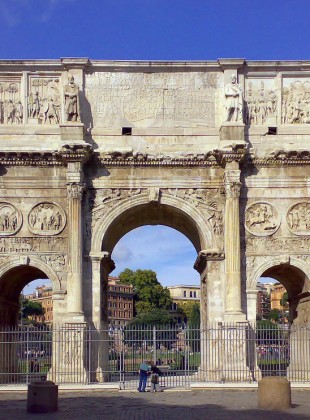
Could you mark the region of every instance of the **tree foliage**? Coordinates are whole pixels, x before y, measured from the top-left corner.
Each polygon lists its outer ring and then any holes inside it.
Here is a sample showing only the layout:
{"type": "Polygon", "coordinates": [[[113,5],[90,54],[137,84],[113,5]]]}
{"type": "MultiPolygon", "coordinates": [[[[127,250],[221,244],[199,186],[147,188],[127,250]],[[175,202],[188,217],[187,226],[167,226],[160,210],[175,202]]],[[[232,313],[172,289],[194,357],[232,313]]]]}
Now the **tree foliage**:
{"type": "Polygon", "coordinates": [[[288,294],[286,291],[282,296],[281,300],[280,301],[280,305],[285,309],[287,309],[289,305],[288,304],[288,294]]]}
{"type": "Polygon", "coordinates": [[[161,285],[157,279],[156,273],[151,270],[143,270],[139,269],[134,271],[127,268],[119,274],[119,278],[122,283],[132,284],[134,289],[134,303],[135,315],[145,314],[155,309],[169,310],[171,308],[172,302],[169,290],[161,285]]]}
{"type": "Polygon", "coordinates": [[[21,299],[21,303],[22,309],[21,307],[22,312],[22,316],[23,318],[27,318],[31,316],[39,316],[44,315],[44,308],[43,308],[41,303],[40,302],[36,302],[26,299],[23,296],[21,299]]]}
{"type": "Polygon", "coordinates": [[[166,325],[171,324],[173,323],[173,319],[170,315],[168,311],[163,309],[152,308],[150,311],[146,312],[139,313],[129,324],[129,327],[137,325],[166,325]]]}
{"type": "Polygon", "coordinates": [[[189,326],[193,326],[195,327],[200,326],[200,307],[198,303],[196,301],[192,306],[191,310],[188,317],[188,324],[189,326]]]}

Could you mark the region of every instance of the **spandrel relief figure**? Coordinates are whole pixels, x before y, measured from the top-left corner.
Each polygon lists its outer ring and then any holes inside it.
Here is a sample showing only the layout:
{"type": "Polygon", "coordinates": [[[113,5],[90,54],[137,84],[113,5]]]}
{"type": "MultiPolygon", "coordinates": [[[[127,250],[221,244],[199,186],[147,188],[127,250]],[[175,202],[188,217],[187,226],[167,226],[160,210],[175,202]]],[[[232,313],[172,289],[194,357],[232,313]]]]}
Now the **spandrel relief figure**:
{"type": "Polygon", "coordinates": [[[225,92],[224,90],[226,101],[225,105],[226,111],[226,121],[237,122],[243,122],[243,99],[241,86],[237,82],[237,76],[232,74],[231,79],[231,83],[225,85],[225,92]]]}
{"type": "Polygon", "coordinates": [[[65,107],[66,121],[78,121],[79,119],[79,87],[74,81],[74,77],[70,74],[68,77],[68,83],[64,88],[65,107]]]}
{"type": "Polygon", "coordinates": [[[282,94],[282,124],[310,124],[310,82],[297,80],[291,83],[287,86],[283,87],[282,94]]]}
{"type": "Polygon", "coordinates": [[[40,235],[55,235],[61,232],[65,225],[65,214],[63,210],[57,205],[53,203],[40,203],[33,208],[29,214],[28,219],[29,229],[34,233],[40,235]]]}
{"type": "Polygon", "coordinates": [[[299,203],[294,205],[288,210],[287,217],[287,223],[289,230],[293,233],[297,235],[310,235],[310,203],[305,202],[303,203],[299,203]]]}
{"type": "Polygon", "coordinates": [[[17,232],[21,226],[22,220],[20,212],[12,205],[8,203],[0,203],[0,236],[3,236],[13,234],[17,232]]]}
{"type": "Polygon", "coordinates": [[[247,230],[251,233],[255,235],[261,236],[265,236],[273,234],[277,230],[279,226],[279,217],[277,212],[275,208],[268,203],[255,203],[248,207],[246,211],[246,219],[245,226],[247,230]]]}

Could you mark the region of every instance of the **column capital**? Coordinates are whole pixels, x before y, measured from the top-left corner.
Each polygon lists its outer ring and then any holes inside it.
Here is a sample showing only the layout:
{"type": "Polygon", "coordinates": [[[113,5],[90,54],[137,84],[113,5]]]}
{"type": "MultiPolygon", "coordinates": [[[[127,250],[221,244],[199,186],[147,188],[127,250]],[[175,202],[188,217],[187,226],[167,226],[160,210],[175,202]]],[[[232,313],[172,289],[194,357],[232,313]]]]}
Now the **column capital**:
{"type": "Polygon", "coordinates": [[[200,275],[205,269],[208,261],[217,261],[224,260],[224,257],[225,259],[224,253],[215,251],[201,250],[198,254],[198,255],[194,264],[194,269],[198,271],[200,275]]]}
{"type": "Polygon", "coordinates": [[[241,171],[239,169],[237,169],[232,170],[226,170],[224,174],[224,182],[226,197],[229,198],[239,198],[240,196],[241,187],[240,176],[241,171]]]}
{"type": "Polygon", "coordinates": [[[86,188],[85,184],[81,183],[70,182],[72,183],[67,183],[67,197],[70,199],[77,199],[80,201],[82,200],[84,191],[86,190],[86,188]]]}

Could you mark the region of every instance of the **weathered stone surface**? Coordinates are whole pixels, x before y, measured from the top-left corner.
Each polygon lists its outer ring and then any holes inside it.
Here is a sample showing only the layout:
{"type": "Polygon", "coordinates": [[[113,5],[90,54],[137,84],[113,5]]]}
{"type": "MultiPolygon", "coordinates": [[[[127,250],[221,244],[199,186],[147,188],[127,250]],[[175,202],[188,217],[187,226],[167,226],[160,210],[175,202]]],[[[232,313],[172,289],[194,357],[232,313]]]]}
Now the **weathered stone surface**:
{"type": "Polygon", "coordinates": [[[309,202],[310,155],[309,62],[254,62],[241,59],[222,59],[217,62],[110,62],[71,58],[52,61],[0,61],[0,263],[1,323],[15,324],[18,307],[12,303],[25,284],[35,278],[50,277],[55,292],[54,311],[56,320],[107,325],[106,291],[107,276],[113,269],[113,249],[121,237],[132,229],[148,224],[161,224],[171,226],[187,236],[200,256],[197,266],[203,284],[202,321],[240,321],[253,318],[255,284],[262,274],[273,276],[284,284],[291,300],[290,320],[296,324],[310,321],[306,294],[310,288],[310,220],[309,202]],[[217,260],[204,261],[203,256],[221,255],[217,260]]]}

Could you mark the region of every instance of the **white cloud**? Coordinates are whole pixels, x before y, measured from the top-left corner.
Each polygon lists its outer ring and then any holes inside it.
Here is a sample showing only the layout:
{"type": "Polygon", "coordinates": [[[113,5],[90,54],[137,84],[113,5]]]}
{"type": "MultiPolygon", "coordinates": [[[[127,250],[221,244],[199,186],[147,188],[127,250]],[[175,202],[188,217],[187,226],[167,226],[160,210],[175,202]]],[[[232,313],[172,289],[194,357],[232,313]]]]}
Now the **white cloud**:
{"type": "Polygon", "coordinates": [[[151,269],[157,273],[158,280],[164,285],[187,284],[199,284],[199,276],[193,267],[197,254],[196,251],[191,243],[184,235],[173,229],[162,226],[144,226],[130,232],[122,238],[116,246],[112,254],[116,267],[112,275],[117,275],[127,267],[134,270],[139,269],[151,269]]]}

